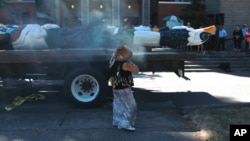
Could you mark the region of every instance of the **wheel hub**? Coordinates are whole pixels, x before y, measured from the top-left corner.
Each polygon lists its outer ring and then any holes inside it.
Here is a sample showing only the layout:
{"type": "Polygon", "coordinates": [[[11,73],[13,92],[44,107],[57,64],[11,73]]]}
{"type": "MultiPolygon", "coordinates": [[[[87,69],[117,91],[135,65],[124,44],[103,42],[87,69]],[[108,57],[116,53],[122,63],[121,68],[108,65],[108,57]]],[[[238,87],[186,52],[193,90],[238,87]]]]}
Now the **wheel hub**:
{"type": "Polygon", "coordinates": [[[81,81],[80,84],[81,90],[85,93],[91,93],[89,92],[93,91],[94,86],[94,82],[89,79],[84,79],[84,81],[81,81]]]}
{"type": "Polygon", "coordinates": [[[74,97],[78,100],[82,102],[89,102],[95,99],[99,92],[100,87],[99,86],[98,81],[93,76],[85,74],[84,74],[76,77],[73,81],[71,86],[71,90],[74,97]]]}

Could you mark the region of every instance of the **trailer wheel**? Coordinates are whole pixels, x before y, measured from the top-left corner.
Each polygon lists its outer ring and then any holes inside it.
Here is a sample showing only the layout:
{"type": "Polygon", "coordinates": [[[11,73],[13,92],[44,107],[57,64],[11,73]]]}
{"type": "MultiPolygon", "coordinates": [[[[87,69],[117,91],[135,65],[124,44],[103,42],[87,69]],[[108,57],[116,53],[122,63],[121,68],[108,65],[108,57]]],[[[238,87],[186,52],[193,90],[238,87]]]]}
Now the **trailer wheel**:
{"type": "Polygon", "coordinates": [[[69,74],[65,81],[65,89],[66,95],[70,98],[72,102],[78,106],[85,107],[92,107],[100,105],[103,100],[104,100],[105,94],[106,92],[107,94],[107,85],[105,77],[100,74],[88,71],[82,69],[78,69],[69,74]]]}

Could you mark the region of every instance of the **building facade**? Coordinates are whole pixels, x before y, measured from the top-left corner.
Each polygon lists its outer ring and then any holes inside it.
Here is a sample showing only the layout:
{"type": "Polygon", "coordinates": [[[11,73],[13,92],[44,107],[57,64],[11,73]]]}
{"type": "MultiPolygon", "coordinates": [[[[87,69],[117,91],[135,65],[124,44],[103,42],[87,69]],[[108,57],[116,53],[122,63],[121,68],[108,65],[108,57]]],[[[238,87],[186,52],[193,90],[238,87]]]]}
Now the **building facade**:
{"type": "Polygon", "coordinates": [[[250,28],[250,15],[249,17],[250,9],[250,4],[249,0],[239,0],[241,1],[235,0],[206,0],[207,9],[207,13],[211,15],[215,22],[214,23],[218,25],[224,25],[224,27],[228,32],[229,36],[227,37],[230,38],[232,37],[232,33],[236,24],[242,25],[243,24],[247,24],[250,28]]]}
{"type": "Polygon", "coordinates": [[[35,0],[8,0],[8,2],[4,7],[0,8],[0,23],[7,24],[21,24],[32,23],[36,21],[36,16],[35,0]]]}
{"type": "MultiPolygon", "coordinates": [[[[118,26],[127,25],[149,25],[153,26],[155,25],[160,27],[164,25],[163,19],[165,16],[172,15],[181,16],[183,13],[183,9],[189,4],[191,4],[190,0],[38,0],[40,1],[32,0],[9,0],[7,6],[0,8],[0,22],[6,24],[15,24],[36,23],[38,18],[46,18],[55,23],[64,26],[75,24],[87,25],[97,18],[110,25],[118,26]],[[38,1],[41,6],[38,8],[36,4],[38,1]]],[[[206,4],[206,8],[208,25],[223,25],[228,31],[230,36],[236,24],[245,24],[250,25],[250,16],[247,15],[250,13],[250,5],[249,0],[203,0],[206,4]]]]}
{"type": "MultiPolygon", "coordinates": [[[[164,26],[165,22],[163,21],[164,17],[171,15],[173,15],[181,17],[183,13],[183,9],[185,9],[187,5],[191,4],[191,2],[185,1],[176,1],[178,0],[173,1],[167,0],[169,1],[159,1],[158,4],[158,8],[157,8],[158,10],[157,25],[160,27],[164,26]]],[[[188,21],[184,21],[184,25],[186,22],[188,21]]]]}
{"type": "MultiPolygon", "coordinates": [[[[152,25],[163,26],[162,18],[167,15],[171,14],[176,15],[181,15],[181,9],[184,7],[187,0],[166,0],[165,3],[161,1],[155,0],[38,0],[40,1],[32,0],[9,0],[7,5],[0,9],[0,22],[6,24],[20,24],[40,22],[39,19],[50,19],[49,22],[53,22],[60,25],[65,26],[69,26],[78,24],[85,25],[90,23],[97,18],[109,25],[119,26],[126,25],[143,25],[147,26],[152,25]]],[[[43,21],[47,22],[48,20],[43,21]]]]}
{"type": "MultiPolygon", "coordinates": [[[[140,25],[138,24],[148,25],[150,21],[150,0],[52,0],[50,6],[55,7],[47,14],[51,15],[54,13],[58,13],[51,16],[56,18],[56,21],[62,25],[66,25],[75,24],[80,22],[83,26],[90,23],[97,19],[109,25],[119,26],[128,24],[131,25],[140,25]]],[[[46,0],[47,3],[50,0],[46,0]]]]}

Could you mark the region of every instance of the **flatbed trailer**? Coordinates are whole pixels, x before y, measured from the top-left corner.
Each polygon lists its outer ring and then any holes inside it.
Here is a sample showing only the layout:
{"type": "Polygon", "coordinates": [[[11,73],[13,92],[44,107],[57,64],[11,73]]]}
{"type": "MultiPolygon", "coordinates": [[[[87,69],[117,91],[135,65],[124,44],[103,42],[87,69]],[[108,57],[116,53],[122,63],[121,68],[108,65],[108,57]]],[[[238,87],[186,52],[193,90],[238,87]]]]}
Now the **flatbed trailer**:
{"type": "MultiPolygon", "coordinates": [[[[94,106],[100,104],[105,98],[110,88],[108,85],[108,78],[105,76],[109,65],[109,61],[115,49],[94,48],[89,49],[85,48],[83,49],[65,49],[43,50],[0,50],[0,76],[3,81],[8,78],[18,79],[49,80],[63,80],[63,91],[71,100],[73,102],[79,106],[94,106]]],[[[175,72],[180,77],[188,79],[185,75],[184,66],[184,61],[196,59],[194,54],[182,54],[162,49],[156,49],[150,52],[135,52],[134,51],[132,61],[139,66],[141,72],[175,72]]]]}

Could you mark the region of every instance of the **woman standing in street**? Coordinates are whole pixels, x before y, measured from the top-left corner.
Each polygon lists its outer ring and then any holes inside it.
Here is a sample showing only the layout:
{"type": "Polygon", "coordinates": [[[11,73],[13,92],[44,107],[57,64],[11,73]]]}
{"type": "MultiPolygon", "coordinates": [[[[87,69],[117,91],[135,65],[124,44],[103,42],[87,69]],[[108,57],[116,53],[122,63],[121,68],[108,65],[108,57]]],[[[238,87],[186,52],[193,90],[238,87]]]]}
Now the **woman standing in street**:
{"type": "Polygon", "coordinates": [[[113,102],[113,126],[117,126],[119,130],[120,129],[125,129],[131,131],[135,131],[135,130],[134,126],[137,112],[137,106],[131,88],[134,85],[132,73],[138,73],[140,69],[129,60],[132,56],[132,51],[127,48],[123,46],[119,46],[116,50],[116,51],[113,57],[112,57],[108,75],[110,79],[113,90],[114,99],[113,102]]]}

